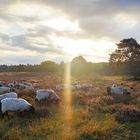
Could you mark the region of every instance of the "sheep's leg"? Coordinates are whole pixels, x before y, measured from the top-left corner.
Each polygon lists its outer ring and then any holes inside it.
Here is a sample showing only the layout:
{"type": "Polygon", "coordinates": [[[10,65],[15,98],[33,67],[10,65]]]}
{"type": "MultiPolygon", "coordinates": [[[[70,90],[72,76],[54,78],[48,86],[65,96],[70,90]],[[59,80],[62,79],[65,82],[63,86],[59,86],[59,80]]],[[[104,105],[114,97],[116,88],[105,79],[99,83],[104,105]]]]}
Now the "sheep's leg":
{"type": "Polygon", "coordinates": [[[20,112],[17,111],[16,114],[17,118],[18,116],[19,118],[20,112]]]}
{"type": "Polygon", "coordinates": [[[2,118],[4,118],[6,115],[9,119],[8,111],[7,111],[2,114],[2,118]]]}
{"type": "Polygon", "coordinates": [[[7,117],[8,118],[9,118],[8,111],[6,111],[5,114],[7,117]]]}
{"type": "Polygon", "coordinates": [[[2,113],[2,120],[4,118],[5,114],[6,113],[2,113]]]}
{"type": "Polygon", "coordinates": [[[17,111],[16,113],[18,117],[21,117],[22,116],[22,112],[21,111],[17,111]]]}

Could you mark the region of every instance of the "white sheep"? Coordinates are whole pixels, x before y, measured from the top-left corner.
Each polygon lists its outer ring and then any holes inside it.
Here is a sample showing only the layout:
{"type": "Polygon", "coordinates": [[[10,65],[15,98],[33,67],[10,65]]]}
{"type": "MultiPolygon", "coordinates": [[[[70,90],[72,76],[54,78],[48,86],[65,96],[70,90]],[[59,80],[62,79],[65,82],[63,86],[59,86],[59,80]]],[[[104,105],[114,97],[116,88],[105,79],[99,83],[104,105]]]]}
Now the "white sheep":
{"type": "Polygon", "coordinates": [[[9,92],[11,93],[7,93],[0,95],[0,102],[2,99],[9,98],[17,98],[17,93],[13,92],[9,92]]]}
{"type": "Polygon", "coordinates": [[[76,88],[77,87],[73,84],[68,85],[70,84],[59,84],[57,85],[56,86],[56,90],[59,91],[67,89],[75,90],[76,88]]]}
{"type": "Polygon", "coordinates": [[[35,88],[40,86],[39,83],[34,83],[31,85],[35,88]]]}
{"type": "Polygon", "coordinates": [[[17,82],[13,81],[15,82],[12,82],[8,83],[8,87],[15,87],[17,84],[17,82]]]}
{"type": "Polygon", "coordinates": [[[13,98],[6,98],[2,100],[1,99],[0,105],[2,116],[3,118],[6,114],[8,117],[8,112],[10,111],[18,113],[23,113],[21,112],[27,111],[33,113],[34,113],[35,110],[33,106],[25,100],[24,99],[20,99],[19,97],[19,99],[13,98]]]}
{"type": "Polygon", "coordinates": [[[25,85],[22,83],[18,83],[16,86],[17,89],[21,89],[25,88],[25,85]]]}
{"type": "Polygon", "coordinates": [[[111,94],[123,94],[123,89],[125,89],[121,86],[118,86],[114,84],[113,84],[111,88],[111,94]]]}
{"type": "Polygon", "coordinates": [[[81,87],[84,89],[88,89],[93,87],[93,84],[88,83],[85,83],[81,84],[81,87]]]}
{"type": "Polygon", "coordinates": [[[79,83],[76,83],[75,85],[74,83],[75,89],[81,89],[82,87],[83,86],[79,83]]]}
{"type": "Polygon", "coordinates": [[[0,93],[7,92],[11,92],[12,89],[8,87],[0,87],[0,93]]]}
{"type": "Polygon", "coordinates": [[[56,85],[56,90],[59,91],[64,90],[64,84],[60,84],[56,85]]]}
{"type": "Polygon", "coordinates": [[[93,87],[93,85],[89,83],[82,83],[82,85],[79,81],[78,83],[74,84],[75,88],[78,89],[89,89],[93,87]]]}
{"type": "Polygon", "coordinates": [[[109,87],[107,87],[107,90],[108,94],[126,94],[124,95],[132,93],[133,92],[132,88],[127,88],[129,87],[126,88],[122,86],[123,85],[118,86],[114,84],[113,84],[111,88],[109,87]]]}
{"type": "Polygon", "coordinates": [[[36,101],[39,101],[47,99],[49,101],[59,101],[60,98],[59,97],[54,91],[55,90],[47,89],[40,89],[36,91],[36,101]]]}
{"type": "Polygon", "coordinates": [[[33,86],[29,85],[25,85],[25,89],[29,90],[33,90],[34,89],[33,86]]]}
{"type": "Polygon", "coordinates": [[[4,86],[5,82],[1,81],[0,82],[0,87],[4,86]]]}

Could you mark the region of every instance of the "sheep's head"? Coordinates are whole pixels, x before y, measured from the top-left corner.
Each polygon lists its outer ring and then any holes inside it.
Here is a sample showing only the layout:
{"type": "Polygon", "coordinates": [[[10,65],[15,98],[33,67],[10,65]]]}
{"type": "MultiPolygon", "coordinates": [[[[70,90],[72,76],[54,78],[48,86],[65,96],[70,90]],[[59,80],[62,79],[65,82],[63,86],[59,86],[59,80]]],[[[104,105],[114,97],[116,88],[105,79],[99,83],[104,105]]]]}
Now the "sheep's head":
{"type": "Polygon", "coordinates": [[[39,99],[35,98],[35,102],[38,102],[38,100],[39,99]]]}
{"type": "Polygon", "coordinates": [[[60,97],[53,91],[54,92],[50,92],[49,101],[53,101],[58,102],[60,101],[60,97]]]}
{"type": "Polygon", "coordinates": [[[109,87],[107,87],[107,92],[109,96],[111,93],[111,88],[109,87]]]}

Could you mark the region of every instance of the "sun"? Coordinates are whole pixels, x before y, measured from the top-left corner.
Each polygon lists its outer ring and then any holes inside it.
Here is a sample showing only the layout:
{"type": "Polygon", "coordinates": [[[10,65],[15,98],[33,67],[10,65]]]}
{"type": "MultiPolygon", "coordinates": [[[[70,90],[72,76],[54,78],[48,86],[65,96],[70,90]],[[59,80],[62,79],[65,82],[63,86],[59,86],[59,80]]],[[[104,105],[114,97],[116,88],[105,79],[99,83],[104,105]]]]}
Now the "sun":
{"type": "Polygon", "coordinates": [[[50,19],[46,22],[46,24],[47,26],[59,31],[64,31],[77,32],[79,29],[78,24],[75,20],[75,22],[73,22],[68,19],[64,17],[60,17],[56,18],[57,17],[50,19]]]}

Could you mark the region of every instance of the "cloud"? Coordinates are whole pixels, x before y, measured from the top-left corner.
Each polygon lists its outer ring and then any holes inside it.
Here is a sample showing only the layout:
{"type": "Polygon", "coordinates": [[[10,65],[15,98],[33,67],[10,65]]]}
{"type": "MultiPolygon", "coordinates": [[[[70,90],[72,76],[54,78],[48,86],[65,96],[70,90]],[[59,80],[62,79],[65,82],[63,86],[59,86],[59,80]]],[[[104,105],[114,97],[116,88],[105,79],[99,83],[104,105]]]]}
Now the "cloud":
{"type": "MultiPolygon", "coordinates": [[[[0,37],[2,41],[2,43],[7,45],[8,46],[7,50],[15,50],[15,48],[18,48],[26,50],[30,50],[30,51],[39,53],[43,54],[50,53],[62,55],[63,53],[63,51],[59,49],[59,48],[52,45],[53,44],[47,43],[48,44],[41,42],[42,43],[36,42],[32,43],[32,42],[28,40],[28,35],[24,34],[23,35],[11,36],[11,37],[5,34],[0,33],[0,37]]],[[[1,48],[2,50],[2,47],[1,48]]]]}
{"type": "MultiPolygon", "coordinates": [[[[93,54],[96,59],[100,61],[104,60],[104,61],[108,60],[108,50],[110,49],[109,53],[115,49],[114,44],[125,38],[134,37],[139,43],[140,29],[140,18],[139,14],[140,10],[139,8],[140,4],[140,0],[74,0],[26,0],[22,1],[14,0],[0,0],[0,25],[1,29],[0,34],[0,51],[7,51],[9,55],[14,57],[16,56],[14,52],[19,53],[24,52],[26,56],[32,56],[28,54],[41,55],[43,59],[50,58],[56,61],[64,59],[68,59],[69,60],[67,55],[65,50],[73,44],[72,48],[79,51],[79,53],[84,55],[85,57],[92,58],[92,52],[98,52],[98,54],[93,54]],[[100,42],[107,39],[112,43],[108,44],[100,45],[96,45],[95,41],[100,42]],[[84,44],[80,47],[82,40],[90,40],[92,46],[84,44]],[[63,38],[65,39],[58,43],[59,38],[63,38]],[[86,48],[88,52],[83,53],[84,48],[86,48]],[[66,44],[65,40],[68,41],[66,44]],[[92,51],[89,49],[92,48],[92,51]]],[[[7,56],[7,60],[12,59],[10,60],[16,61],[16,59],[14,60],[7,56]]],[[[23,56],[25,55],[21,55],[21,61],[23,56]]],[[[69,49],[68,52],[73,49],[69,49]]],[[[27,57],[28,59],[31,57],[27,57]]]]}

